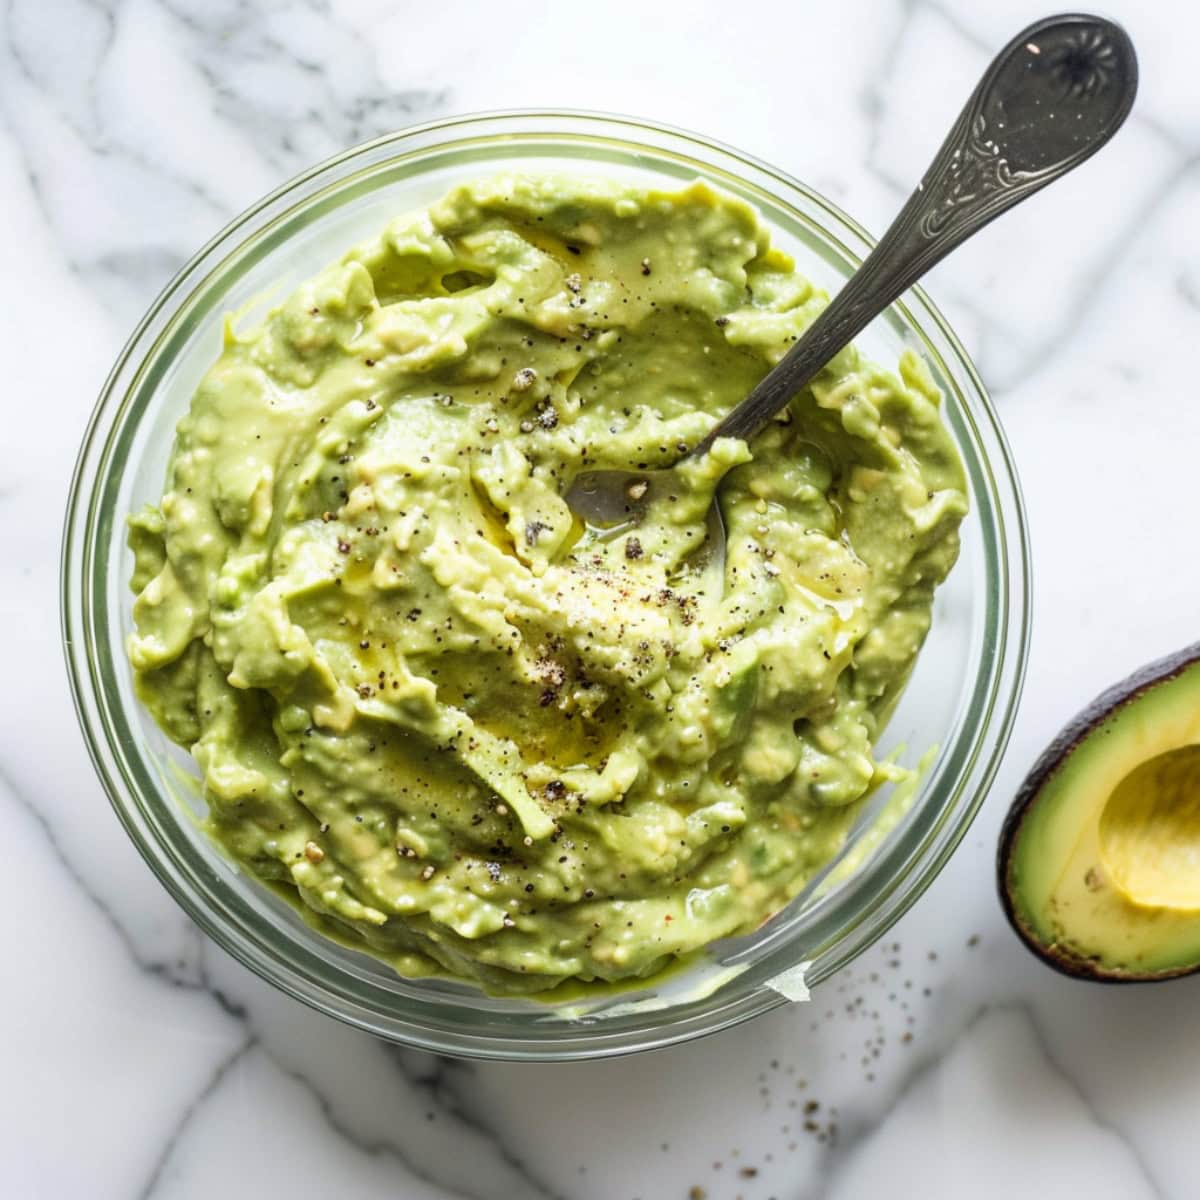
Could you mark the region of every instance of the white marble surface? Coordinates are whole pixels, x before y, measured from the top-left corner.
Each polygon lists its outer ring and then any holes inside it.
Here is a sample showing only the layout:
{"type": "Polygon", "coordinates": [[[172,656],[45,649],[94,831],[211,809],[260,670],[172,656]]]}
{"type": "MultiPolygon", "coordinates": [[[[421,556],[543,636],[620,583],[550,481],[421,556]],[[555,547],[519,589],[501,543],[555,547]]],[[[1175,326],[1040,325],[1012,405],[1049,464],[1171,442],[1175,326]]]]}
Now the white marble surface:
{"type": "Polygon", "coordinates": [[[594,107],[654,116],[741,145],[821,187],[877,231],[903,197],[989,53],[1041,8],[1029,3],[798,3],[418,4],[392,0],[9,0],[0,10],[0,194],[5,394],[0,449],[0,941],[7,949],[0,993],[4,1086],[0,1088],[0,1197],[31,1198],[308,1196],[632,1200],[839,1198],[877,1195],[1195,1197],[1194,1128],[1200,1096],[1200,978],[1147,989],[1101,989],[1057,978],[1028,957],[1003,925],[991,884],[994,837],[1009,794],[1041,744],[1084,699],[1137,664],[1193,640],[1200,569],[1192,523],[1200,426],[1194,349],[1200,338],[1200,104],[1195,51],[1200,15],[1189,3],[1116,2],[1141,51],[1144,84],[1136,113],[1115,145],[1069,181],[1005,219],[937,271],[929,286],[973,351],[1001,409],[1023,473],[1035,542],[1036,620],[1028,688],[1005,766],[983,813],[941,879],[883,944],[803,1004],[699,1044],[636,1059],[548,1068],[453,1063],[380,1045],[276,995],[199,936],[126,843],[91,772],[74,724],[57,638],[57,554],[60,518],[77,439],[108,365],[143,308],[187,254],[254,197],[306,164],[369,135],[436,114],[519,105],[594,107]]]}

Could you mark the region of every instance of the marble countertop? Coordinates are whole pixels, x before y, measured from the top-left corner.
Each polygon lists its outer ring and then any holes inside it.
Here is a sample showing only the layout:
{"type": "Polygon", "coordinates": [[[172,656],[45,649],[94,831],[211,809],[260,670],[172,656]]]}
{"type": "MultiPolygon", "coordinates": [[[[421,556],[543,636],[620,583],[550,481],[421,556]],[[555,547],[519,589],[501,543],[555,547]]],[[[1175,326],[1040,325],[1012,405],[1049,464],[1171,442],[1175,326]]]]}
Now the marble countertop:
{"type": "Polygon", "coordinates": [[[313,1196],[607,1200],[792,1200],[876,1195],[1186,1197],[1198,1194],[1192,1141],[1200,1098],[1200,977],[1154,988],[1099,988],[1056,977],[1023,952],[1002,922],[991,879],[996,828],[1018,779],[1057,726],[1098,690],[1140,663],[1194,640],[1200,565],[1191,531],[1200,429],[1194,362],[1200,330],[1200,102],[1195,59],[1200,13],[1193,4],[1114,1],[1141,51],[1143,88],[1134,116],[1109,151],[966,246],[928,281],[991,386],[1015,450],[1030,507],[1037,597],[1028,685],[1006,762],[981,815],[941,878],[884,941],[803,1003],[694,1045],[624,1060],[549,1067],[454,1062],[379,1044],[277,995],[205,940],[153,879],[121,832],[87,762],[68,695],[58,638],[57,549],[67,482],[83,425],[109,365],[140,313],[179,264],[234,213],[304,165],[369,136],[439,114],[531,104],[632,111],[702,131],[764,157],[822,189],[877,232],[902,200],[989,55],[1041,7],[895,0],[822,5],[611,2],[604,6],[416,5],[384,0],[9,0],[0,11],[0,167],[6,392],[0,448],[0,814],[0,934],[9,954],[0,993],[6,1084],[0,1091],[0,1196],[26,1198],[313,1196]]]}

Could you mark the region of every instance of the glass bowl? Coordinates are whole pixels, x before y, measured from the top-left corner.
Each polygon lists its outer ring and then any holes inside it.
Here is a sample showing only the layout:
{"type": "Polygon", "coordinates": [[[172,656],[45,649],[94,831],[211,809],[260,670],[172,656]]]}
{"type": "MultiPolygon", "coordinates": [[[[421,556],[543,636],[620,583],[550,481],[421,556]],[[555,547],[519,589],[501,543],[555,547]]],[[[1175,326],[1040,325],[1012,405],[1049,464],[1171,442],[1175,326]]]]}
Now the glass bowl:
{"type": "Polygon", "coordinates": [[[803,961],[810,985],[831,975],[884,933],[926,888],[965,833],[988,788],[1007,740],[1022,680],[1029,633],[1027,534],[1017,479],[995,412],[964,349],[924,293],[914,288],[858,339],[868,354],[886,366],[908,347],[922,354],[944,396],[944,417],[965,463],[971,504],[960,560],[937,596],[933,628],[880,750],[903,746],[908,763],[937,746],[914,800],[891,828],[865,814],[847,844],[845,868],[812,887],[754,934],[717,944],[699,961],[658,981],[591,1004],[493,998],[447,979],[405,980],[374,959],[317,935],[293,910],[219,853],[196,826],[202,803],[187,781],[195,774],[189,758],[168,742],[136,700],[123,643],[131,626],[130,557],[124,540],[126,514],[160,496],[174,428],[203,372],[219,353],[223,312],[262,309],[400,212],[424,205],[467,178],[513,168],[593,173],[673,187],[701,176],[752,204],[804,273],[832,294],[873,244],[867,233],[821,195],[765,164],[700,137],[645,122],[586,113],[514,112],[461,117],[411,128],[357,147],[300,175],[243,213],[190,261],[161,294],[127,343],[101,393],[82,446],[69,497],[62,556],[64,640],[75,703],[92,759],[118,816],[152,869],[184,908],[215,941],[264,978],[307,1004],[380,1036],[444,1053],[524,1060],[558,1060],[604,1056],[675,1043],[726,1027],[784,1003],[794,992],[780,980],[803,961]]]}

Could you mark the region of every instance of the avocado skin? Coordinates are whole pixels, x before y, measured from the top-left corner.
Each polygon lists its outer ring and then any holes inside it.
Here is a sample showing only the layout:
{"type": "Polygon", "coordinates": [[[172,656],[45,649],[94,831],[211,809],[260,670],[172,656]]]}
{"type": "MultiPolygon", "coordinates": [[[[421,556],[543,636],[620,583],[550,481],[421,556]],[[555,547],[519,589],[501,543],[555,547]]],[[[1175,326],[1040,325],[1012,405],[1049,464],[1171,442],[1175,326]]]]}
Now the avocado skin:
{"type": "Polygon", "coordinates": [[[1046,945],[1021,921],[1010,888],[1010,867],[1013,849],[1025,818],[1043,788],[1069,756],[1110,713],[1172,679],[1200,661],[1200,641],[1142,667],[1098,695],[1061,729],[1032,766],[1014,797],[1000,832],[997,856],[997,883],[1002,908],[1011,927],[1029,950],[1055,970],[1069,977],[1108,984],[1150,983],[1188,976],[1200,972],[1200,963],[1150,974],[1107,970],[1094,960],[1073,955],[1068,949],[1046,945]]]}

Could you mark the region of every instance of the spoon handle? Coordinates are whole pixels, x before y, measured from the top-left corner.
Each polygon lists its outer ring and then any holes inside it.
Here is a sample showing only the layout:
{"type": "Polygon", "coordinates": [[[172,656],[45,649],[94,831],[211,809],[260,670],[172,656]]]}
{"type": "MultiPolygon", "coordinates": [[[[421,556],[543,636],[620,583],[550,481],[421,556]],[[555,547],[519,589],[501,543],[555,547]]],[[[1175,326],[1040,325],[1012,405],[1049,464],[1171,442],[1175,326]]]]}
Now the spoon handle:
{"type": "Polygon", "coordinates": [[[1091,15],[1062,15],[1041,20],[1019,33],[993,60],[912,196],[862,265],[792,349],[730,414],[693,451],[702,454],[719,436],[750,440],[834,355],[946,254],[1003,212],[1085,161],[1111,138],[1129,114],[1137,89],[1137,59],[1129,36],[1117,24],[1091,15]]]}

